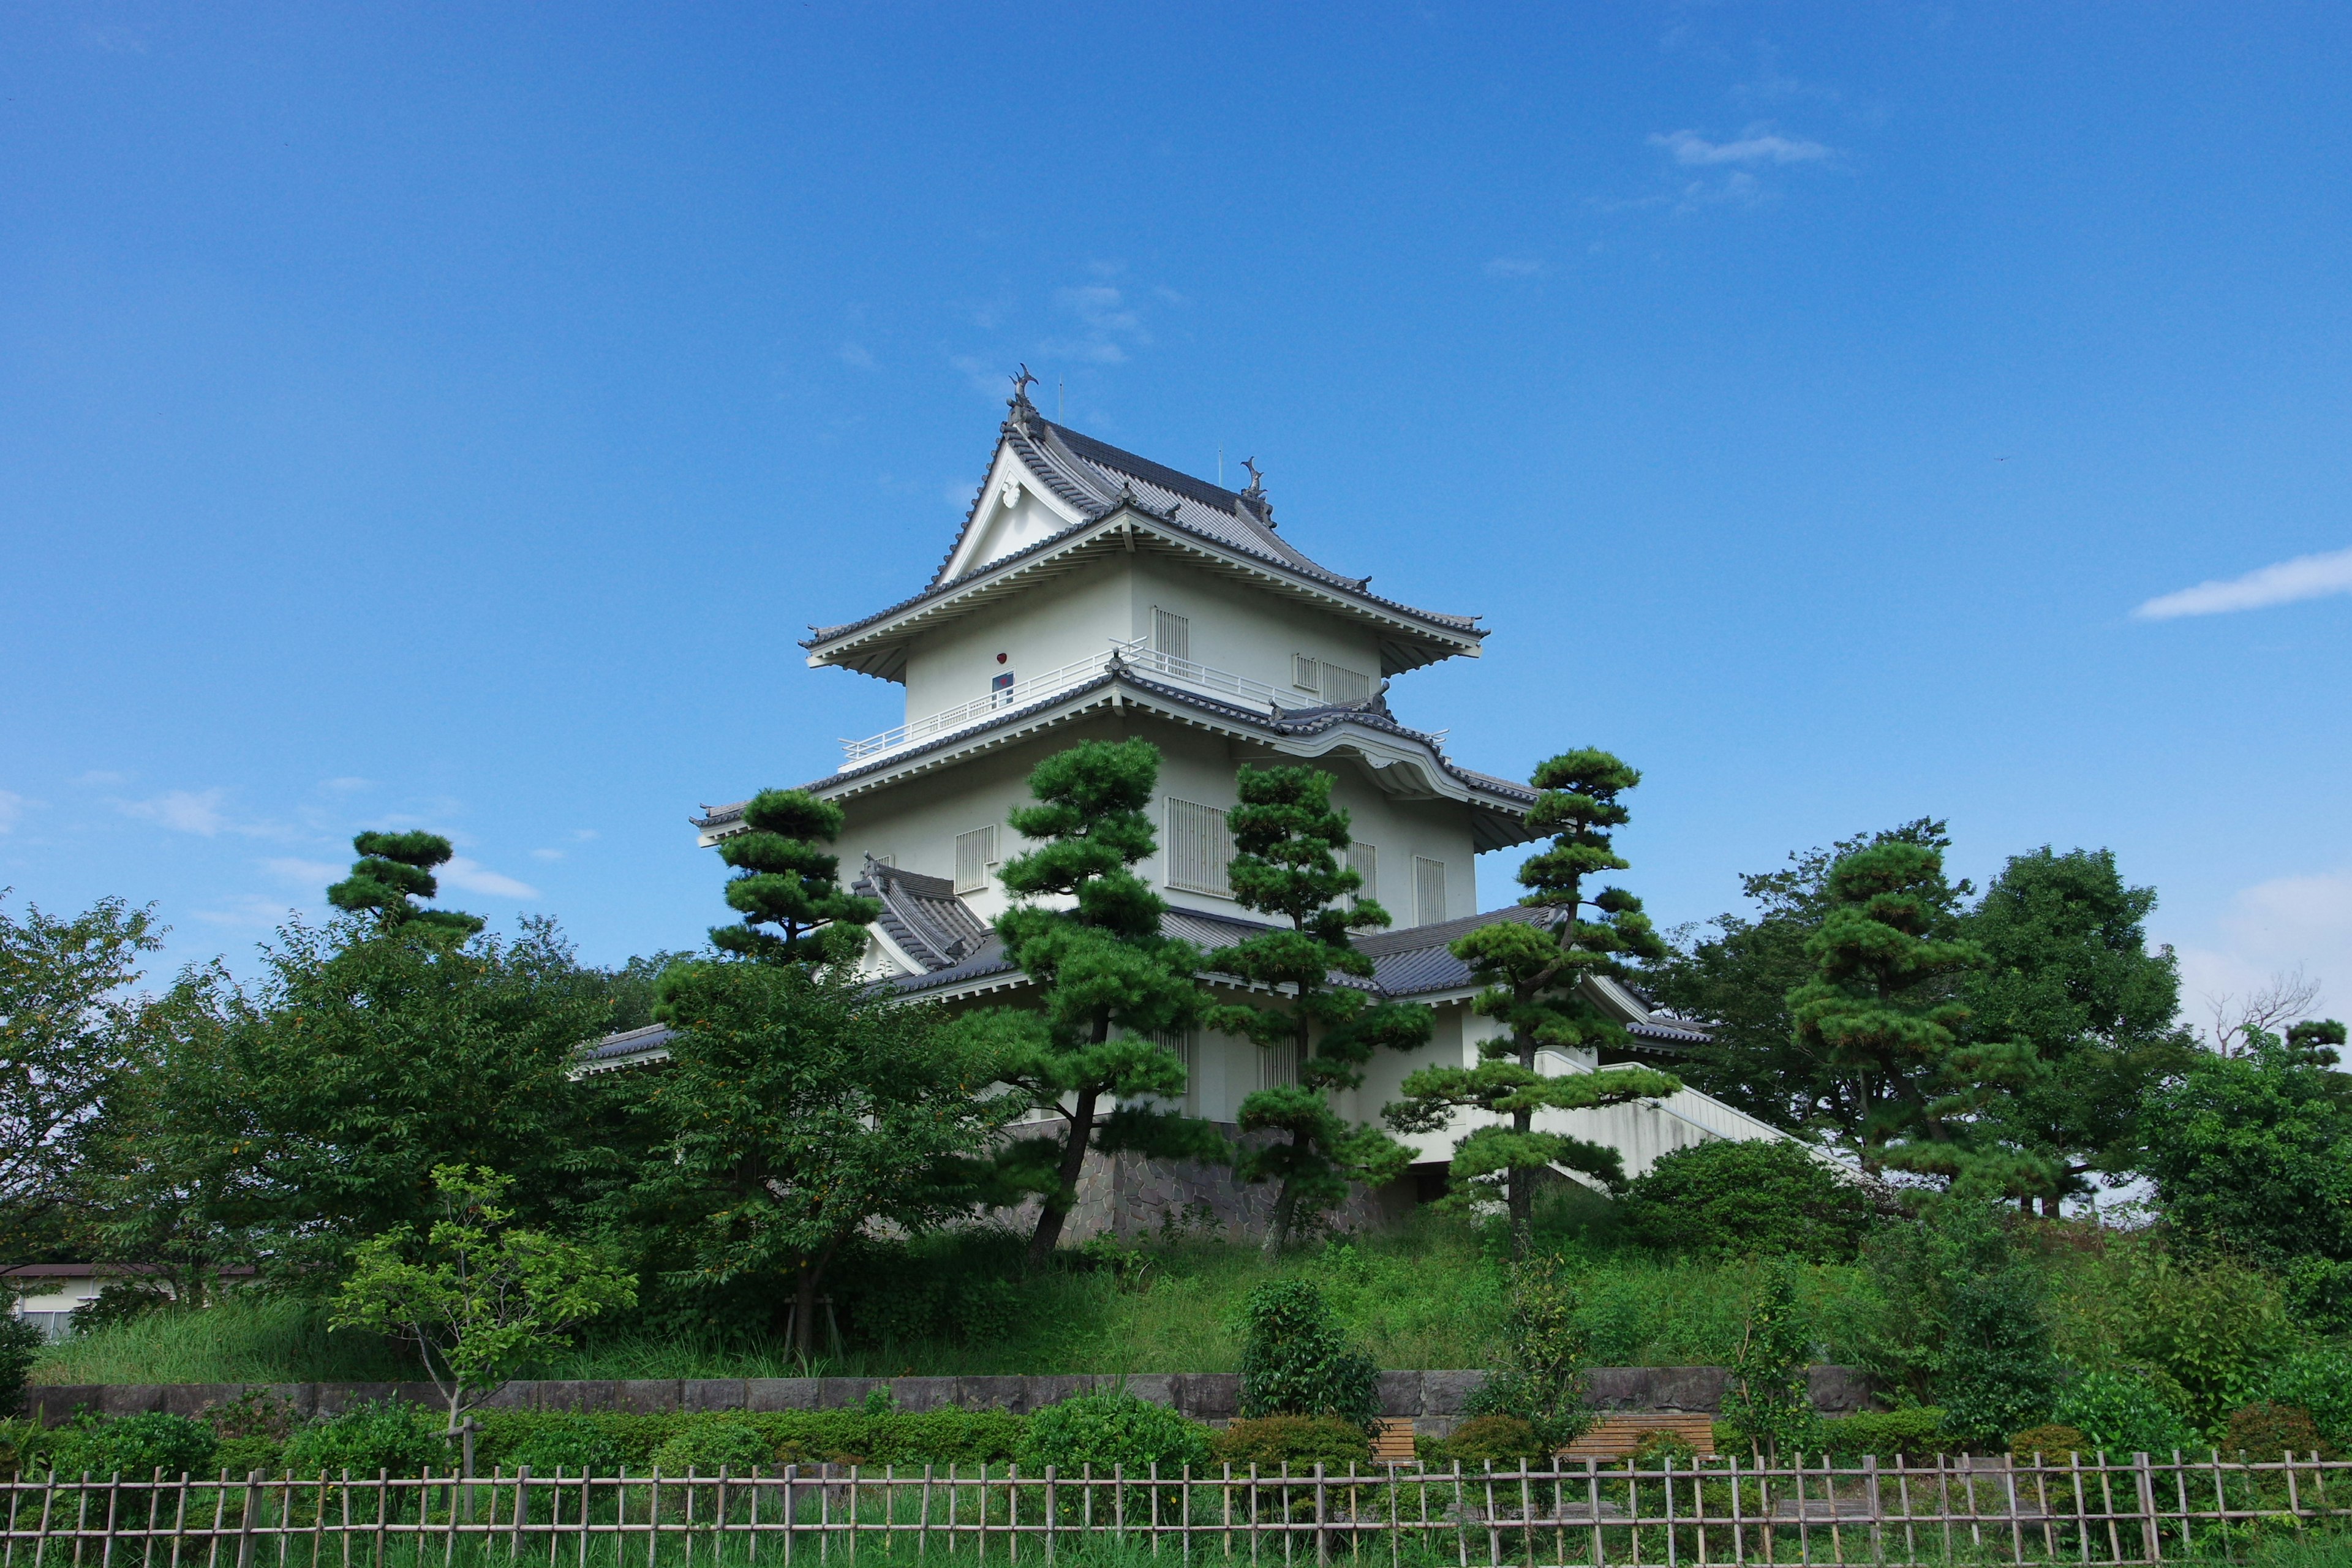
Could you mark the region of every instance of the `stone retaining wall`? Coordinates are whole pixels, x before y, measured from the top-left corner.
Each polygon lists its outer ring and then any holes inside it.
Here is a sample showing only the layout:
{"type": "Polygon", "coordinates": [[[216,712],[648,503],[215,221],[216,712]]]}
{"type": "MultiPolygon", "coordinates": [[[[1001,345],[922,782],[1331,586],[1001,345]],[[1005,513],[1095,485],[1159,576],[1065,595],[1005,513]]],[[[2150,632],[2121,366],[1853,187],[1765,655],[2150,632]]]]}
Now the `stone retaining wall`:
{"type": "MultiPolygon", "coordinates": [[[[857,1406],[874,1388],[887,1388],[899,1410],[1000,1407],[1020,1415],[1091,1389],[1119,1386],[1199,1420],[1219,1424],[1235,1416],[1239,1380],[1236,1374],[1165,1374],[863,1378],[546,1381],[511,1383],[483,1404],[489,1408],[581,1409],[648,1413],[731,1410],[772,1411],[834,1409],[857,1406]]],[[[332,1384],[36,1385],[26,1390],[26,1410],[55,1425],[85,1409],[110,1415],[158,1411],[194,1415],[258,1390],[285,1402],[299,1418],[334,1415],[359,1402],[395,1398],[433,1406],[441,1402],[431,1384],[332,1384]]],[[[1602,1409],[1709,1412],[1718,1409],[1729,1373],[1722,1367],[1598,1368],[1590,1374],[1592,1402],[1602,1409]]],[[[1438,1435],[1452,1429],[1483,1371],[1391,1371],[1381,1375],[1382,1414],[1413,1419],[1419,1430],[1438,1435]]],[[[1810,1370],[1812,1401],[1826,1415],[1863,1409],[1869,1398],[1866,1379],[1857,1369],[1822,1364],[1810,1370]]]]}

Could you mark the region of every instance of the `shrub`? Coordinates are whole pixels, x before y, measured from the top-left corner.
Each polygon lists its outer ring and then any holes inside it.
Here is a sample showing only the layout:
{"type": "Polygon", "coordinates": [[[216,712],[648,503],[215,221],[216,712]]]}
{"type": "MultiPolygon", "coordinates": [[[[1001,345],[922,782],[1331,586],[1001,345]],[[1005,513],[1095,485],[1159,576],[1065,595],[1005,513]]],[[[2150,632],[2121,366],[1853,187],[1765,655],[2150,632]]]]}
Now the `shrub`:
{"type": "Polygon", "coordinates": [[[1478,1415],[1462,1423],[1444,1442],[1444,1457],[1466,1465],[1509,1464],[1540,1456],[1548,1451],[1531,1423],[1513,1415],[1494,1414],[1478,1415]]]}
{"type": "Polygon", "coordinates": [[[2231,1415],[2222,1449],[2229,1454],[2244,1453],[2256,1462],[2267,1461],[2284,1454],[2305,1456],[2316,1451],[2328,1459],[2337,1456],[2322,1436],[2309,1410],[2294,1405],[2264,1401],[2244,1406],[2231,1415]]]}
{"type": "Polygon", "coordinates": [[[373,1476],[382,1469],[394,1476],[418,1476],[426,1467],[447,1468],[448,1446],[426,1412],[418,1406],[389,1400],[357,1404],[334,1418],[297,1429],[285,1444],[285,1464],[295,1472],[314,1475],[322,1468],[332,1477],[347,1470],[354,1477],[373,1476]]]}
{"type": "Polygon", "coordinates": [[[2261,1396],[2275,1363],[2293,1342],[2294,1332],[2278,1281],[2260,1270],[2222,1257],[2185,1263],[2151,1248],[2139,1255],[2129,1275],[2124,1350],[2132,1359],[2158,1370],[2178,1384],[2188,1400],[2184,1414],[2200,1429],[2221,1428],[2231,1412],[2261,1396]]]}
{"type": "Polygon", "coordinates": [[[62,1433],[48,1458],[58,1474],[147,1479],[159,1469],[171,1478],[208,1473],[218,1441],[211,1427],[182,1415],[147,1412],[104,1422],[87,1422],[62,1433]]]}
{"type": "Polygon", "coordinates": [[[1791,1254],[1817,1262],[1841,1262],[1852,1259],[1872,1219],[1872,1204],[1864,1190],[1799,1144],[1780,1140],[1751,1142],[1716,1140],[1666,1154],[1631,1185],[1622,1205],[1628,1228],[1645,1244],[1664,1251],[1709,1253],[1730,1257],[1791,1254]]]}
{"type": "Polygon", "coordinates": [[[1264,1471],[1287,1463],[1296,1471],[1320,1462],[1330,1471],[1369,1465],[1371,1445],[1361,1426],[1338,1417],[1279,1415],[1234,1421],[1213,1437],[1213,1458],[1239,1468],[1255,1463],[1264,1471]]]}
{"type": "Polygon", "coordinates": [[[2037,1455],[2048,1461],[2064,1462],[2070,1455],[2080,1454],[2088,1458],[2094,1453],[2090,1441],[2078,1428],[2063,1424],[2048,1423],[2021,1430],[2011,1437],[2010,1447],[2011,1458],[2018,1464],[2032,1464],[2037,1455]]]}
{"type": "Polygon", "coordinates": [[[1840,1456],[1894,1458],[1897,1456],[1930,1457],[1949,1451],[1953,1446],[1944,1434],[1943,1409],[1930,1405],[1882,1412],[1863,1412],[1822,1422],[1820,1441],[1826,1449],[1840,1456]]]}
{"type": "Polygon", "coordinates": [[[777,1444],[741,1416],[719,1416],[693,1419],[666,1439],[650,1458],[653,1470],[667,1476],[715,1475],[724,1471],[756,1471],[775,1461],[777,1444]]]}
{"type": "Polygon", "coordinates": [[[1240,1407],[1244,1417],[1328,1415],[1366,1429],[1378,1414],[1378,1366],[1370,1357],[1349,1347],[1318,1289],[1304,1280],[1287,1279],[1252,1289],[1244,1303],[1245,1342],[1241,1360],[1240,1407]]]}
{"type": "Polygon", "coordinates": [[[1077,1473],[1084,1466],[1107,1474],[1114,1466],[1124,1466],[1129,1476],[1143,1474],[1156,1463],[1164,1474],[1177,1474],[1187,1466],[1198,1470],[1209,1465],[1212,1450],[1209,1429],[1169,1409],[1121,1390],[1084,1394],[1040,1409],[1031,1415],[1018,1448],[1019,1462],[1025,1468],[1053,1465],[1065,1473],[1077,1473]]]}
{"type": "Polygon", "coordinates": [[[1812,1348],[1808,1324],[1798,1302],[1792,1261],[1783,1258],[1766,1264],[1752,1300],[1723,1404],[1723,1415],[1745,1445],[1768,1454],[1801,1454],[1816,1446],[1819,1421],[1811,1400],[1808,1377],[1812,1348]]]}
{"type": "Polygon", "coordinates": [[[2323,1440],[2339,1449],[2352,1450],[2352,1355],[2331,1346],[2293,1355],[2275,1364],[2265,1381],[2264,1396],[2276,1403],[2298,1405],[2309,1412],[2323,1440]]]}
{"type": "Polygon", "coordinates": [[[625,1458],[621,1444],[604,1425],[584,1416],[550,1414],[533,1422],[520,1440],[506,1449],[499,1463],[509,1468],[527,1468],[535,1475],[608,1475],[620,1473],[625,1458]]]}
{"type": "Polygon", "coordinates": [[[5,1299],[0,1299],[0,1413],[12,1415],[21,1406],[32,1367],[47,1350],[47,1340],[39,1325],[5,1310],[5,1299]]]}
{"type": "Polygon", "coordinates": [[[1631,1464],[1639,1468],[1662,1468],[1670,1462],[1678,1468],[1686,1468],[1696,1461],[1699,1453],[1690,1441],[1674,1429],[1662,1427],[1644,1430],[1638,1434],[1635,1445],[1629,1457],[1631,1464]]]}
{"type": "Polygon", "coordinates": [[[1590,1359],[1591,1335],[1578,1319],[1580,1300],[1553,1258],[1540,1257],[1512,1266],[1510,1315],[1496,1367],[1469,1395],[1465,1412],[1474,1416],[1504,1415],[1517,1417],[1529,1427],[1548,1451],[1568,1444],[1590,1426],[1594,1417],[1587,1403],[1586,1365],[1590,1359]]]}
{"type": "Polygon", "coordinates": [[[2082,1373],[2062,1387],[2053,1402],[2052,1420],[2078,1429],[2095,1450],[2117,1455],[2146,1451],[2153,1455],[2196,1447],[2196,1437],[2180,1414],[2147,1379],[2116,1373],[2096,1371],[2082,1373]]]}
{"type": "Polygon", "coordinates": [[[258,1434],[220,1438],[209,1465],[213,1471],[225,1471],[232,1477],[242,1478],[257,1471],[267,1476],[278,1475],[286,1468],[283,1442],[266,1435],[258,1434]]]}

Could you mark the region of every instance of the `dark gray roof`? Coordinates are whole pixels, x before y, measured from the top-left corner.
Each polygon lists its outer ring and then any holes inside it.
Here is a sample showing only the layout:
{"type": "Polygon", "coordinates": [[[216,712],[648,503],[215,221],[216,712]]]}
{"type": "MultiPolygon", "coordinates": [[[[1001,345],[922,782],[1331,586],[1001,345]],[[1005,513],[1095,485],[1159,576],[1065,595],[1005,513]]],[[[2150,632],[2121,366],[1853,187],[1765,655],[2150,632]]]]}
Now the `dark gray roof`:
{"type": "Polygon", "coordinates": [[[869,855],[851,890],[858,896],[876,899],[882,906],[876,922],[899,949],[929,971],[941,970],[972,955],[990,936],[989,928],[955,895],[951,880],[906,870],[876,861],[869,855]]]}
{"type": "MultiPolygon", "coordinates": [[[[1380,700],[1353,706],[1325,706],[1268,714],[1152,679],[1122,664],[1115,664],[1092,679],[1017,707],[991,711],[967,726],[829,774],[800,787],[819,792],[960,743],[973,736],[1018,722],[1043,710],[1117,683],[1204,712],[1241,727],[1280,737],[1308,737],[1349,721],[1423,743],[1444,771],[1484,794],[1498,797],[1498,804],[1523,808],[1533,804],[1537,792],[1525,784],[1461,767],[1444,754],[1437,736],[1405,726],[1386,712],[1380,700]]],[[[688,820],[704,832],[739,821],[748,800],[705,808],[702,816],[688,820]]]]}
{"type": "Polygon", "coordinates": [[[801,646],[811,647],[898,615],[980,574],[1056,547],[1064,539],[1128,504],[1172,529],[1229,548],[1391,610],[1460,635],[1481,637],[1475,617],[1423,610],[1369,592],[1370,577],[1351,577],[1321,566],[1282,539],[1274,526],[1271,505],[1261,492],[1237,492],[1199,479],[1045,419],[1024,402],[1016,402],[1001,437],[1041,483],[1081,514],[1079,523],[951,579],[945,574],[985,510],[985,480],[934,577],[923,590],[883,609],[845,623],[814,627],[801,646]]]}

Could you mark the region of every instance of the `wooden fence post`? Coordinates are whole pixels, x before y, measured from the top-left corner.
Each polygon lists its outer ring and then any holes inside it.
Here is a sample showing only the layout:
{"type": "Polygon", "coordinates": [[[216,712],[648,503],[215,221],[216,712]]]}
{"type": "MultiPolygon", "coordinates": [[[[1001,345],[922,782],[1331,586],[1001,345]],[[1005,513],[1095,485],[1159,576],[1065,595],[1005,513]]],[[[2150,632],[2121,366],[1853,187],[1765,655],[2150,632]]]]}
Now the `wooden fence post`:
{"type": "Polygon", "coordinates": [[[2154,1492],[2149,1456],[2144,1450],[2134,1454],[2135,1477],[2143,1531],[2143,1550],[2147,1562],[2155,1563],[2161,1561],[2160,1531],[2154,1492]]]}

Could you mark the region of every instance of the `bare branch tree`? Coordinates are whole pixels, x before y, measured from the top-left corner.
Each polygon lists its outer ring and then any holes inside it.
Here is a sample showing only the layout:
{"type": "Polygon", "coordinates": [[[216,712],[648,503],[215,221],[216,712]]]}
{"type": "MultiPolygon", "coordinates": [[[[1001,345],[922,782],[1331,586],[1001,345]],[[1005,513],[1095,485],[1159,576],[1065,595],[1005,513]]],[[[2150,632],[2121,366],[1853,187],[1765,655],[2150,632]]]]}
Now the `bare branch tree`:
{"type": "Polygon", "coordinates": [[[2242,1056],[2251,1046],[2253,1033],[2280,1034],[2283,1026],[2308,1016],[2319,1000],[2322,986],[2298,965],[2294,970],[2273,972],[2263,985],[2242,1000],[2232,994],[2206,996],[2211,1018],[2210,1037],[2216,1052],[2224,1057],[2242,1056]]]}

